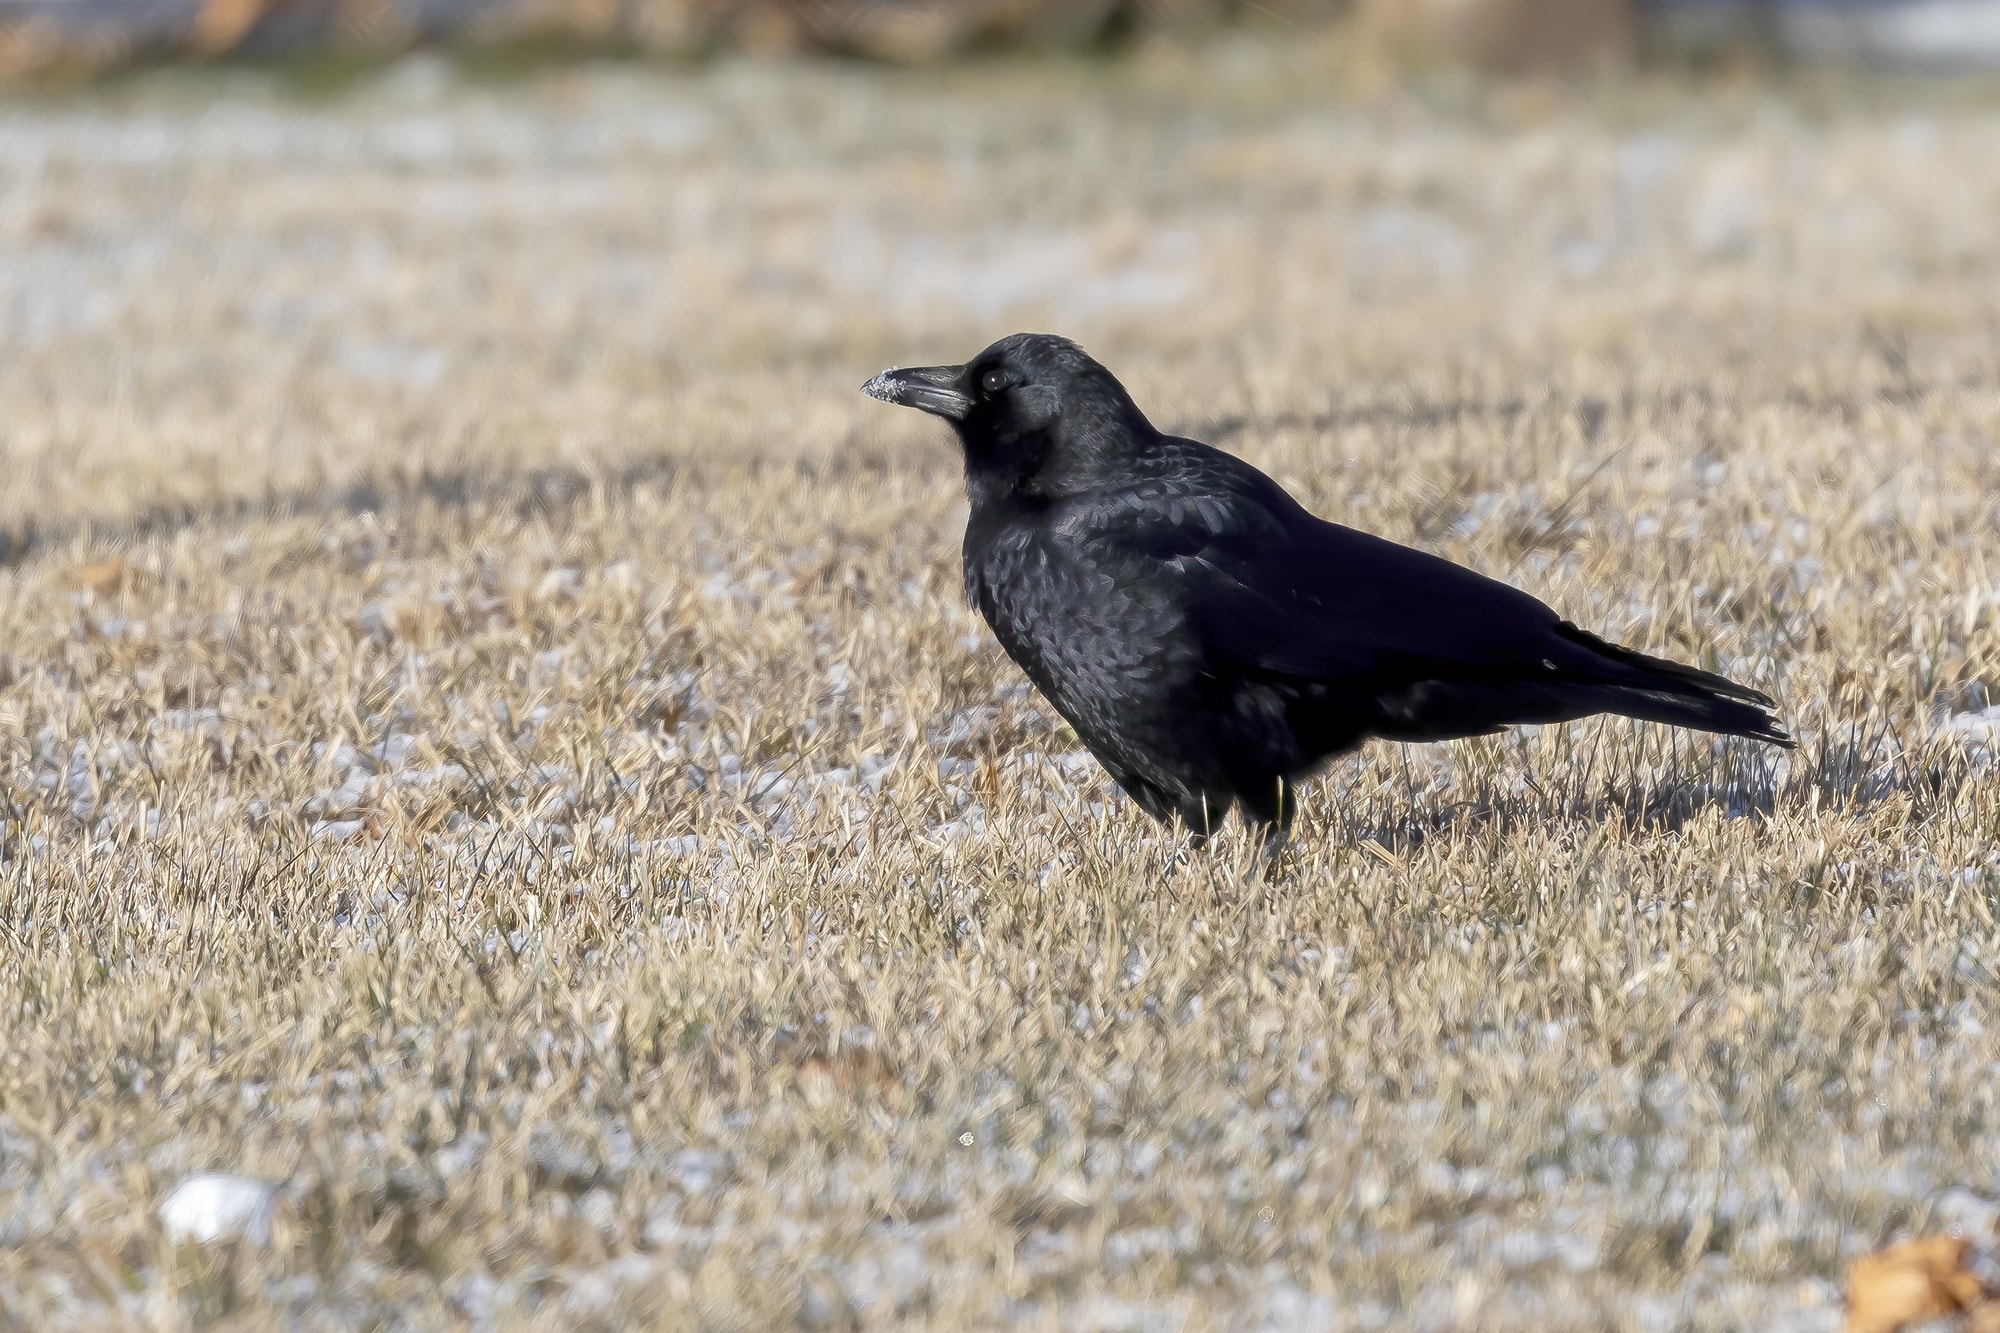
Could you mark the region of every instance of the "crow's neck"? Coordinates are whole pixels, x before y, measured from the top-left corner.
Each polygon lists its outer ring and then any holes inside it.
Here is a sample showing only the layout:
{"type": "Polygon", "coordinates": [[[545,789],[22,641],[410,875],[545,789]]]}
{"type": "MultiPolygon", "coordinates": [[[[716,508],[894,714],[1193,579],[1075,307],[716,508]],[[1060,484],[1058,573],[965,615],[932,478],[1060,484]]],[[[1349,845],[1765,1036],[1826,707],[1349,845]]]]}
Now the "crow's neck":
{"type": "Polygon", "coordinates": [[[1072,422],[1063,432],[1037,431],[982,445],[967,441],[965,453],[968,500],[974,506],[1041,508],[1065,497],[1099,489],[1132,472],[1159,436],[1135,410],[1131,418],[1080,431],[1072,422]]]}

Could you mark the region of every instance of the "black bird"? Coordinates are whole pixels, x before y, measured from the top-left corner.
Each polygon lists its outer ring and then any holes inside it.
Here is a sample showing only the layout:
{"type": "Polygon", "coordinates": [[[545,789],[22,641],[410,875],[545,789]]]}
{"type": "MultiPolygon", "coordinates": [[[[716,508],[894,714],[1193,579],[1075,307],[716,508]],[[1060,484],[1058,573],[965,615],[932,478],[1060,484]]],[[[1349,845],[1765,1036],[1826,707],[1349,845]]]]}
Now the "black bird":
{"type": "Polygon", "coordinates": [[[864,393],[949,420],[963,447],[970,514],[963,545],[965,588],[1006,650],[1127,793],[1156,819],[1180,818],[1200,844],[1239,803],[1275,853],[1294,813],[1292,787],[1325,760],[1373,738],[1431,742],[1610,713],[1791,746],[1767,695],[1717,675],[1622,648],[1580,629],[1531,596],[1435,556],[1317,518],[1254,466],[1208,445],[1156,431],[1117,379],[1073,342],[1053,335],[1013,334],[962,365],[891,369],[867,381],[864,393]]]}

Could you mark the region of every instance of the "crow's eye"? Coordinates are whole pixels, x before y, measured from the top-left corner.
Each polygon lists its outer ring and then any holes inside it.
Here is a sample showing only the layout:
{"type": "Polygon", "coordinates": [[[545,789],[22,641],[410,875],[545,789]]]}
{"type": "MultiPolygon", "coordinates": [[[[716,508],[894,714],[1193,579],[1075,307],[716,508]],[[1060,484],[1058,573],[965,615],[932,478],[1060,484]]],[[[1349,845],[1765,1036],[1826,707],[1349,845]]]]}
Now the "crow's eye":
{"type": "Polygon", "coordinates": [[[997,369],[987,370],[982,377],[981,384],[984,391],[989,394],[998,393],[1007,386],[1007,377],[1004,371],[997,369]]]}

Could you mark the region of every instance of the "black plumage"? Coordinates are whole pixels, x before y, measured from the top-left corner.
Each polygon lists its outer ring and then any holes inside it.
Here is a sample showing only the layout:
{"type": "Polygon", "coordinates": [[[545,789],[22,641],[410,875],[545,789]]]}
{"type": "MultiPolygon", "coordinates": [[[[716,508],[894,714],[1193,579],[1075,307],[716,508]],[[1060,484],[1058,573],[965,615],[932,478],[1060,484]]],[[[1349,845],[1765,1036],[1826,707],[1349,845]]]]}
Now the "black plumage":
{"type": "Polygon", "coordinates": [[[1292,786],[1324,761],[1372,738],[1431,742],[1607,713],[1790,745],[1766,695],[1720,676],[1616,646],[1569,623],[1532,596],[1437,557],[1314,517],[1254,466],[1208,445],[1155,431],[1118,380],[1071,341],[1051,335],[1014,334],[963,365],[887,370],[863,387],[868,394],[948,419],[963,446],[970,515],[963,546],[966,590],[1008,653],[1124,789],[1152,816],[1183,821],[1201,840],[1237,805],[1277,843],[1293,816],[1292,786]]]}

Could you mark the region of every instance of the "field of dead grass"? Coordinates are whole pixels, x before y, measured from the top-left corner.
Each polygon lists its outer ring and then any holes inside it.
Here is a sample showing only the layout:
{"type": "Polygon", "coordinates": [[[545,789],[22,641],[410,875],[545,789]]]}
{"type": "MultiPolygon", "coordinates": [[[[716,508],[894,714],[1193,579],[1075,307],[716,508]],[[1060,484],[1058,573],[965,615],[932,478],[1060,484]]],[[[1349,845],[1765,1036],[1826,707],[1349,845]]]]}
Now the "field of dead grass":
{"type": "Polygon", "coordinates": [[[1326,50],[1228,46],[1121,62],[892,75],[840,68],[578,69],[493,87],[414,62],[326,99],[243,75],[158,78],[0,111],[0,1325],[520,1327],[1572,1328],[1833,1329],[1844,1260],[1907,1228],[1988,1223],[2000,1135],[2000,630],[2000,111],[1978,91],[1604,87],[1346,96],[1326,50]],[[935,425],[855,392],[882,365],[958,358],[1016,327],[1073,333],[1123,375],[1158,419],[1244,452],[1326,514],[1511,577],[1591,628],[1762,684],[1802,738],[1789,756],[1616,721],[1360,755],[1313,787],[1286,875],[1245,881],[1243,838],[1166,875],[1170,849],[1036,702],[958,595],[956,459],[935,425]],[[204,1170],[270,1181],[269,1227],[204,1246],[177,1242],[156,1215],[175,1183],[204,1170]]]}

